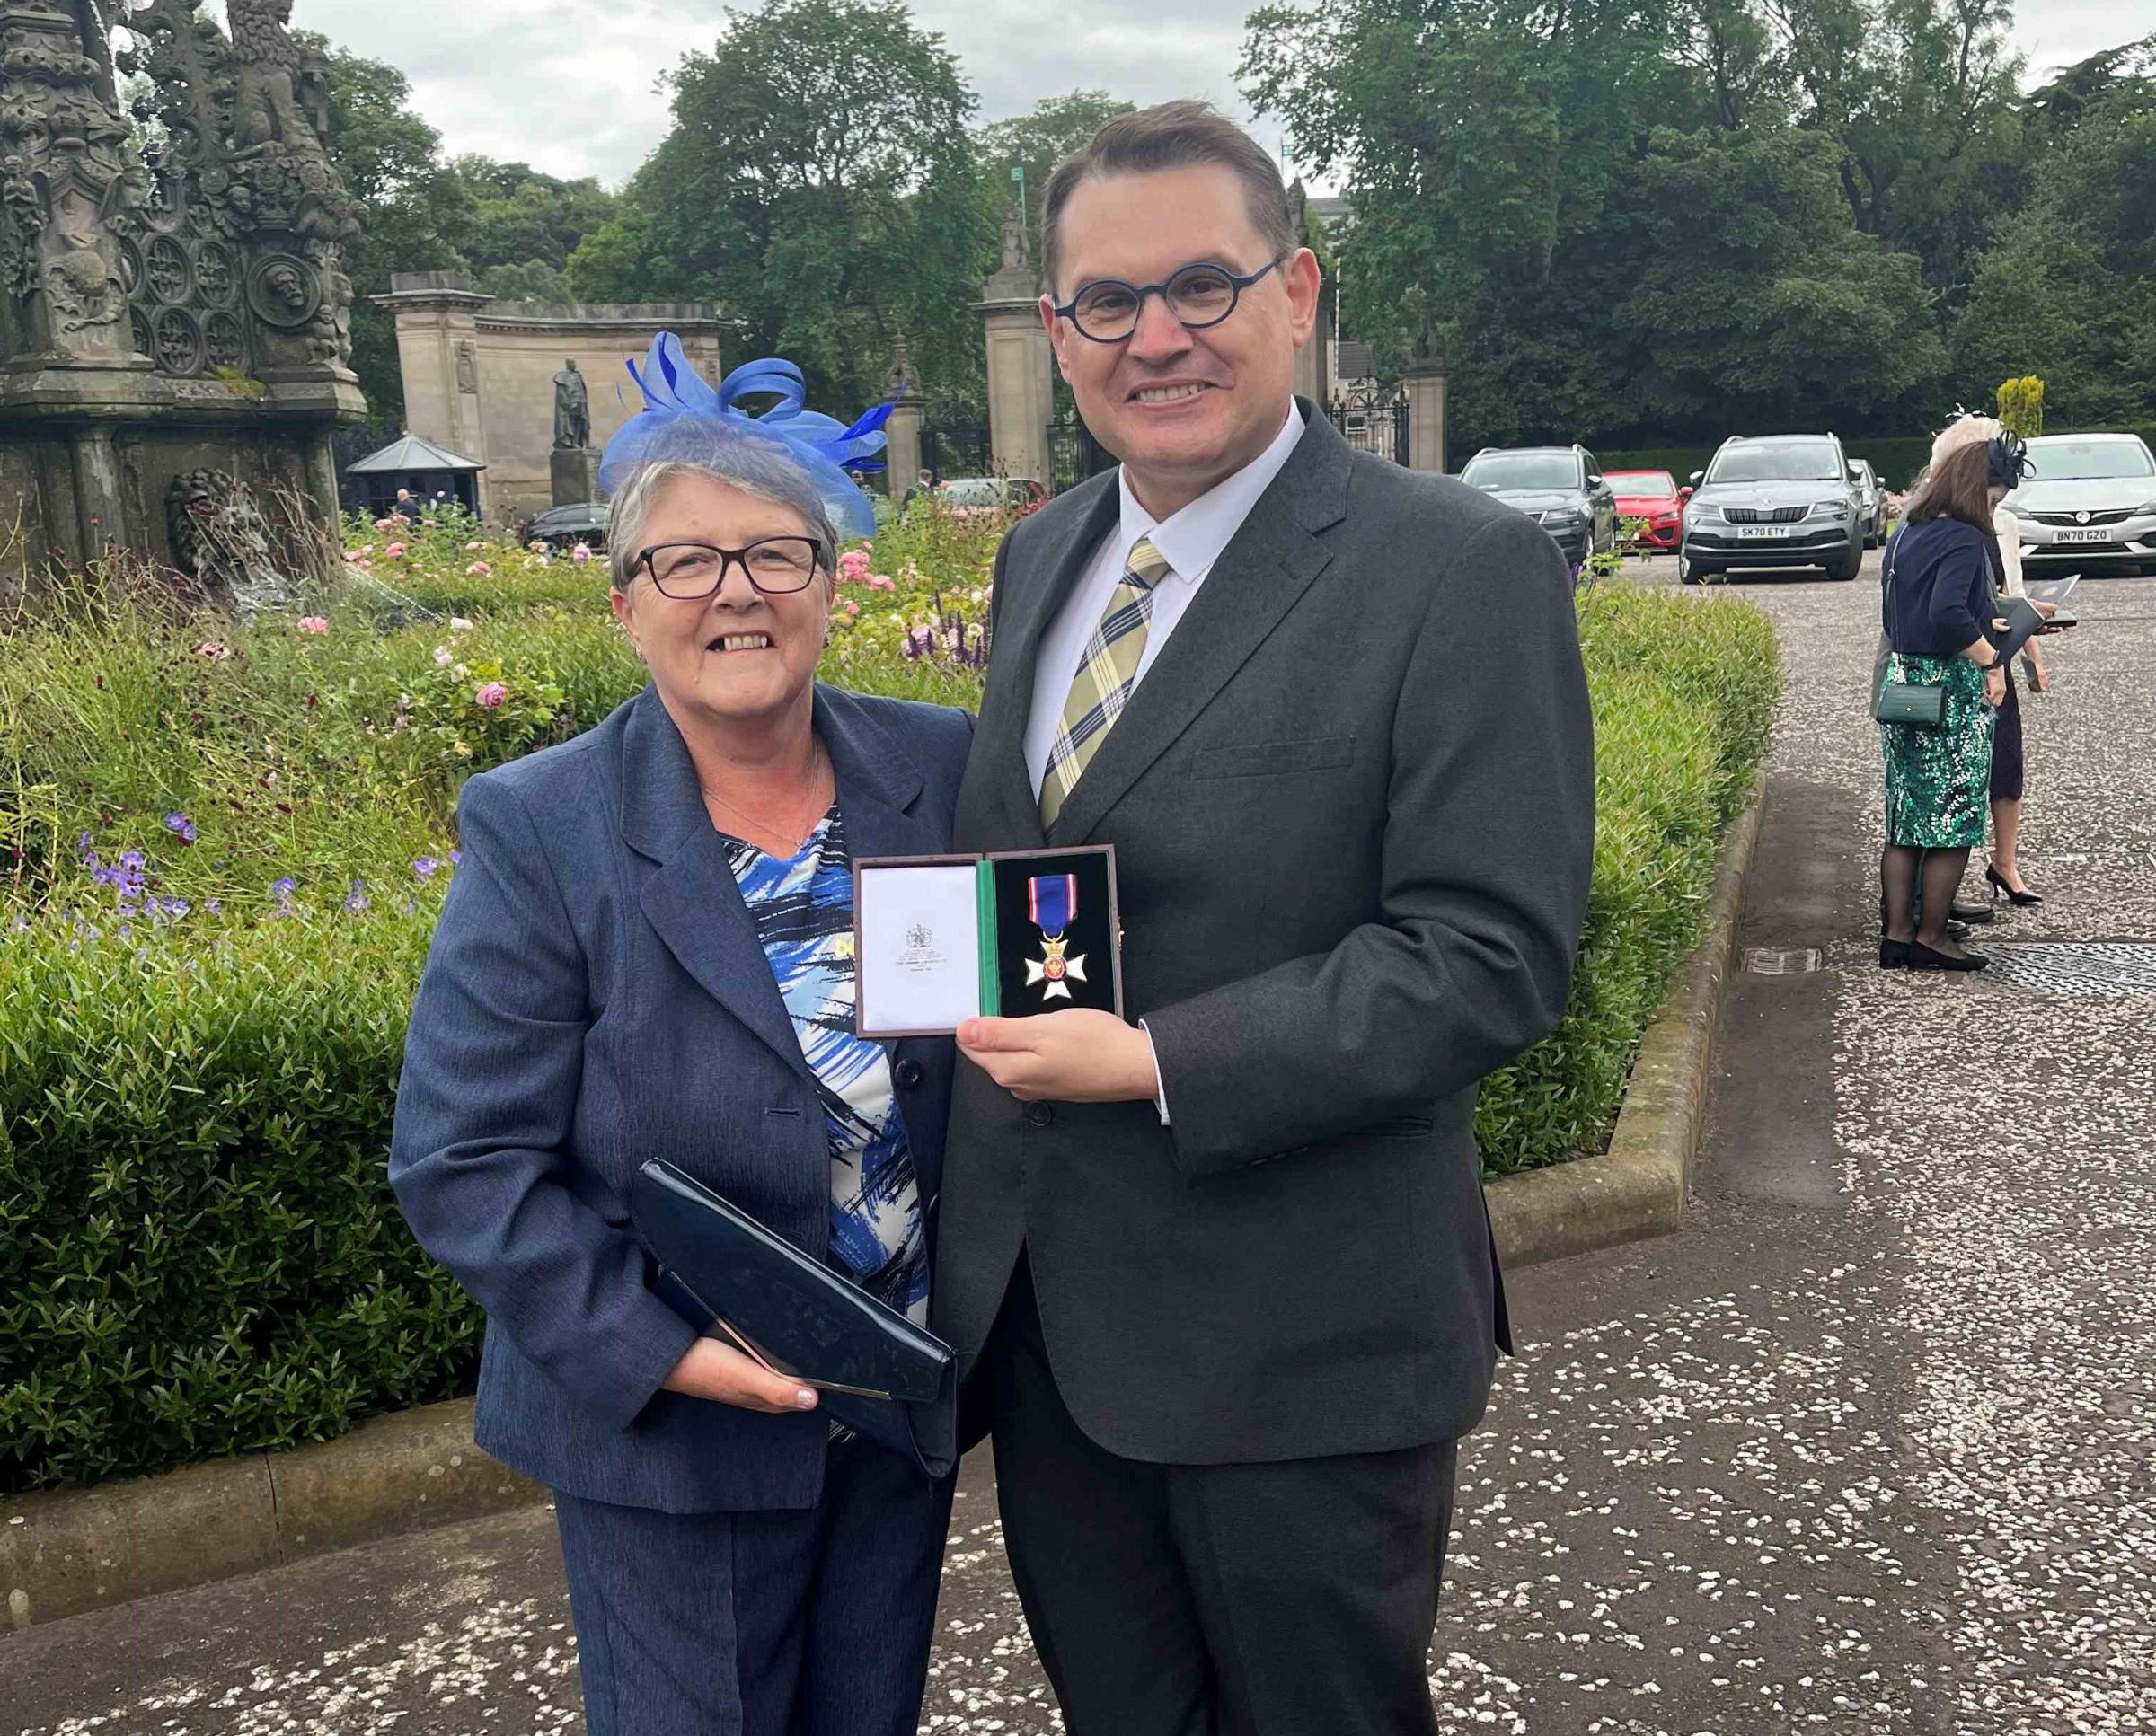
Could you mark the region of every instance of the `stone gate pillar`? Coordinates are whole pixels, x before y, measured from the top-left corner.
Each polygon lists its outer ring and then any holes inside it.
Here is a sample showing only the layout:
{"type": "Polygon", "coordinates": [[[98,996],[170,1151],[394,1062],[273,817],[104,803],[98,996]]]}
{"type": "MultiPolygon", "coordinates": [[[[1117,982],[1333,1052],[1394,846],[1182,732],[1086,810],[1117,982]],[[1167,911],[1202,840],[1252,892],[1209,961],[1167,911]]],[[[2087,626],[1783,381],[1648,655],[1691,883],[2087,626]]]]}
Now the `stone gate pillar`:
{"type": "Polygon", "coordinates": [[[906,340],[902,334],[896,339],[894,360],[882,383],[885,399],[892,404],[892,412],[886,425],[886,483],[890,498],[900,501],[915,484],[922,466],[922,436],[924,421],[925,401],[920,378],[911,362],[906,340]]]}
{"type": "Polygon", "coordinates": [[[1441,472],[1446,470],[1446,373],[1443,358],[1425,356],[1413,363],[1404,376],[1403,383],[1409,404],[1409,466],[1413,470],[1441,472]]]}
{"type": "Polygon", "coordinates": [[[1041,281],[1029,259],[1029,243],[1022,214],[1014,207],[1003,225],[1003,265],[985,283],[983,302],[975,306],[985,322],[992,455],[996,467],[1005,473],[1049,480],[1047,429],[1053,412],[1053,357],[1038,311],[1041,281]]]}
{"type": "MultiPolygon", "coordinates": [[[[393,272],[391,293],[372,297],[375,304],[388,309],[394,318],[405,404],[405,429],[484,464],[489,457],[478,371],[476,316],[496,298],[473,289],[468,277],[460,271],[393,272]]],[[[481,515],[485,516],[490,506],[485,471],[479,476],[481,515]]]]}

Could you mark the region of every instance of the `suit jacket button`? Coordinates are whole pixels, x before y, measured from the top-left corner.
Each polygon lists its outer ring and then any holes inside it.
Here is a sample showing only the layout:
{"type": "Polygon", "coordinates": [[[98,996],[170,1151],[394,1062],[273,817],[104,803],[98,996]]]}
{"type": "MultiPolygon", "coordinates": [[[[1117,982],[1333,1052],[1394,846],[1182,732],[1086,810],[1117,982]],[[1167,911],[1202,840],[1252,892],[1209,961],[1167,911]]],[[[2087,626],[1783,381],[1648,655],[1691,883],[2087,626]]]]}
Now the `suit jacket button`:
{"type": "Polygon", "coordinates": [[[919,1062],[912,1059],[906,1059],[899,1062],[895,1071],[896,1081],[900,1088],[912,1088],[920,1086],[923,1077],[923,1069],[919,1062]]]}
{"type": "Polygon", "coordinates": [[[1055,1120],[1052,1106],[1045,1103],[1037,1103],[1030,1107],[1028,1115],[1029,1121],[1035,1127],[1047,1127],[1055,1120]]]}

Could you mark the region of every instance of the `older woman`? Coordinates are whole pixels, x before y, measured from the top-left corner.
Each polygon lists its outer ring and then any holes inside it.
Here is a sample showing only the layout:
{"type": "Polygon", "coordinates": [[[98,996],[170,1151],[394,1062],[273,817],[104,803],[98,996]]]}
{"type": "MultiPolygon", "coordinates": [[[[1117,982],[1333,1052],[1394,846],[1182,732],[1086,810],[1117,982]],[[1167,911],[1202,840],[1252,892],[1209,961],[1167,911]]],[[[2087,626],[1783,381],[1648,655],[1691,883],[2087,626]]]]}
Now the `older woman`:
{"type": "Polygon", "coordinates": [[[694,1330],[659,1300],[628,1217],[628,1182],[643,1160],[664,1158],[900,1311],[923,1318],[951,1053],[943,1041],[875,1044],[853,1035],[850,859],[943,850],[972,727],[968,714],[818,687],[838,530],[862,531],[867,503],[835,463],[880,446],[873,416],[851,428],[800,411],[800,375],[785,364],[755,364],[713,392],[666,335],[640,378],[647,405],[606,450],[614,610],[651,675],[644,692],[576,741],[472,779],[459,806],[464,855],[413,1012],[395,1123],[390,1178],[416,1235],[487,1310],[476,1430],[482,1448],[553,1488],[592,1736],[912,1736],[923,1692],[950,1486],[817,1415],[813,1390],[694,1330]],[[734,401],[776,392],[780,404],[751,419],[734,401]]]}

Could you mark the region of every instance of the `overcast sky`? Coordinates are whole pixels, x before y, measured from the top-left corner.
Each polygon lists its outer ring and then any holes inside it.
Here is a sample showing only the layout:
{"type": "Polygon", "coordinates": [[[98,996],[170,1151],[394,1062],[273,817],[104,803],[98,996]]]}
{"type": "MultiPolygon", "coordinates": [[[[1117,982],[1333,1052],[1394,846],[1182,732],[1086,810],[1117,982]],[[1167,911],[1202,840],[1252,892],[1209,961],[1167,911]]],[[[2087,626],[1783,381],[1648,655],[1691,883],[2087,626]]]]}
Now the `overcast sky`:
{"type": "MultiPolygon", "coordinates": [[[[396,65],[411,79],[417,108],[440,130],[447,149],[520,161],[564,177],[595,174],[612,187],[626,180],[664,133],[667,112],[653,80],[690,50],[710,47],[724,16],[723,0],[613,0],[602,6],[556,0],[296,0],[295,24],[324,33],[338,46],[396,65]]],[[[915,16],[954,47],[982,100],[982,119],[996,119],[1029,110],[1040,96],[1094,86],[1142,103],[1189,94],[1209,98],[1247,119],[1233,83],[1244,19],[1259,0],[1082,0],[1074,6],[1034,0],[914,0],[915,16]]],[[[2069,63],[2152,28],[2151,0],[2019,0],[2017,40],[2035,70],[2069,63]]],[[[1279,128],[1259,122],[1260,139],[1277,152],[1279,128]]]]}

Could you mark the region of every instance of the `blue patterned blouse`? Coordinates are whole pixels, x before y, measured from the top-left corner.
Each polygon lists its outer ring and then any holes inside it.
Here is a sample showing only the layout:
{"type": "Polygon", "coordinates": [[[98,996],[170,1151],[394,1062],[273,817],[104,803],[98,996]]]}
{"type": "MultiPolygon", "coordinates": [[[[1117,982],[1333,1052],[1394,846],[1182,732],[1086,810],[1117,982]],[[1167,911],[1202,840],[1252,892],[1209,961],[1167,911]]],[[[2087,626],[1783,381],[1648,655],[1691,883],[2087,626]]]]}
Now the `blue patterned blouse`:
{"type": "Polygon", "coordinates": [[[725,839],[729,859],[818,1089],[826,1117],[832,1162],[829,1263],[888,1306],[920,1323],[927,1318],[929,1265],[914,1160],[884,1047],[855,1035],[856,965],[853,952],[851,863],[840,809],[835,802],[794,858],[780,860],[738,839],[725,839]]]}

